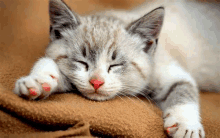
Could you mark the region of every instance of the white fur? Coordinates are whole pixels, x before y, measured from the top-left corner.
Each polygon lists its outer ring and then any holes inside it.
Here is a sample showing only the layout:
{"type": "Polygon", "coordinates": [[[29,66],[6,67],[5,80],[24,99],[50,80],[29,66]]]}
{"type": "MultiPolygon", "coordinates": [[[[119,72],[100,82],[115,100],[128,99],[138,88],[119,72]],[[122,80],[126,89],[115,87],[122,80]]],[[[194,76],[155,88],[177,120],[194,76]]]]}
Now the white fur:
{"type": "Polygon", "coordinates": [[[189,82],[195,87],[197,86],[196,82],[194,80],[191,75],[182,68],[181,67],[177,62],[164,51],[163,47],[158,47],[158,48],[155,54],[155,69],[153,79],[152,84],[154,87],[158,87],[158,83],[159,83],[161,88],[163,88],[162,92],[158,93],[155,99],[161,99],[166,93],[171,86],[172,85],[176,82],[185,81],[185,82],[189,82]]]}
{"type": "Polygon", "coordinates": [[[206,137],[205,136],[204,130],[200,121],[198,106],[194,103],[187,103],[189,104],[180,105],[176,105],[172,107],[167,109],[164,113],[164,118],[167,114],[171,114],[169,116],[164,119],[164,127],[165,129],[172,126],[177,123],[178,128],[177,132],[173,134],[173,137],[175,138],[179,138],[184,136],[186,132],[186,130],[188,130],[187,135],[186,134],[185,138],[199,138],[199,133],[201,134],[202,138],[206,137]],[[190,137],[192,132],[193,131],[192,137],[190,137]],[[201,133],[199,132],[200,130],[201,132],[201,133]]]}
{"type": "Polygon", "coordinates": [[[43,93],[45,94],[45,97],[49,96],[51,93],[55,92],[58,88],[58,82],[61,78],[60,77],[59,71],[57,66],[53,60],[49,58],[42,58],[37,62],[36,62],[29,76],[23,77],[18,80],[15,85],[14,92],[19,95],[25,95],[31,99],[35,99],[43,93]],[[43,88],[42,90],[42,84],[45,83],[50,84],[51,90],[50,92],[44,92],[43,88]],[[32,88],[36,89],[37,95],[35,96],[31,96],[30,97],[28,88],[32,88]],[[51,77],[51,75],[55,77],[55,79],[51,77]]]}

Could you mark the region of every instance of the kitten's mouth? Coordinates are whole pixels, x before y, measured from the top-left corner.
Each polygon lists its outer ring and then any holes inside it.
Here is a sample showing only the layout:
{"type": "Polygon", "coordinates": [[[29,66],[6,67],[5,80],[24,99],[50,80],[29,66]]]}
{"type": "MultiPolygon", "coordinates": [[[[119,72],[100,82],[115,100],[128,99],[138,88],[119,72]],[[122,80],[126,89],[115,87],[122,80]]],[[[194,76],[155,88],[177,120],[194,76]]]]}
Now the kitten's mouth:
{"type": "Polygon", "coordinates": [[[108,97],[109,95],[101,93],[95,92],[93,93],[88,93],[85,95],[91,96],[95,96],[104,97],[108,97]]]}
{"type": "Polygon", "coordinates": [[[88,93],[88,95],[92,95],[103,96],[108,96],[105,94],[95,92],[93,93],[88,93]]]}
{"type": "Polygon", "coordinates": [[[101,93],[94,92],[92,93],[87,93],[83,95],[86,96],[88,99],[98,101],[102,101],[107,100],[112,98],[112,96],[110,95],[105,94],[101,93]]]}
{"type": "Polygon", "coordinates": [[[78,89],[79,91],[85,98],[96,101],[103,101],[108,100],[114,97],[115,95],[114,93],[108,92],[101,90],[96,91],[93,89],[94,90],[90,89],[78,89]]]}

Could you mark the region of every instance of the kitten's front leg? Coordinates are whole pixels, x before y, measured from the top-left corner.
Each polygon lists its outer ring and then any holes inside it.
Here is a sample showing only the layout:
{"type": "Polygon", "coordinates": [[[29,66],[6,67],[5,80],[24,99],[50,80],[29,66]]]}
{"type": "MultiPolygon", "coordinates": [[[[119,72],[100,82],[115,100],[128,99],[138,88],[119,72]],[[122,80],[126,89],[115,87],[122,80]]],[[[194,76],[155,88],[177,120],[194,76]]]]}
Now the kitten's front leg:
{"type": "Polygon", "coordinates": [[[167,132],[169,136],[171,136],[175,138],[204,138],[205,136],[204,130],[202,125],[200,122],[199,106],[198,93],[198,89],[189,82],[185,81],[181,81],[179,82],[173,83],[169,88],[164,97],[159,100],[161,106],[164,112],[163,116],[164,120],[164,127],[167,132]]]}
{"type": "Polygon", "coordinates": [[[14,91],[14,93],[18,95],[29,99],[44,98],[48,96],[52,93],[58,90],[58,84],[61,80],[60,81],[61,78],[59,70],[57,65],[52,59],[48,58],[41,58],[40,60],[36,62],[31,72],[28,76],[22,77],[16,81],[14,91]]]}

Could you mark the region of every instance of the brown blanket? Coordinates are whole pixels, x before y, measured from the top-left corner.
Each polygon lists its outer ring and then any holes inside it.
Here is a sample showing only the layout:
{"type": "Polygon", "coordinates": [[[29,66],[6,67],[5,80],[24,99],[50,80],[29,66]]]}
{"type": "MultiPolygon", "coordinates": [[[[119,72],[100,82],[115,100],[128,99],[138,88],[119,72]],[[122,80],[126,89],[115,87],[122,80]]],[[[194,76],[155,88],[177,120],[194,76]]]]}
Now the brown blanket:
{"type": "MultiPolygon", "coordinates": [[[[44,50],[49,41],[49,27],[48,4],[48,0],[0,0],[0,89],[0,138],[4,136],[15,137],[90,137],[95,136],[108,137],[106,136],[149,137],[154,138],[166,137],[163,131],[163,121],[161,117],[162,113],[156,106],[149,102],[144,98],[139,99],[130,97],[117,97],[109,101],[101,102],[96,102],[88,100],[74,93],[59,94],[51,95],[48,99],[40,101],[27,101],[13,94],[12,90],[14,86],[14,82],[20,77],[28,74],[35,61],[44,54],[44,50]]],[[[220,138],[220,94],[210,93],[201,93],[201,114],[207,138],[220,138]]],[[[81,14],[85,14],[95,10],[100,10],[114,8],[121,8],[128,9],[139,4],[145,0],[117,0],[113,1],[109,0],[65,0],[74,10],[81,14]]]]}

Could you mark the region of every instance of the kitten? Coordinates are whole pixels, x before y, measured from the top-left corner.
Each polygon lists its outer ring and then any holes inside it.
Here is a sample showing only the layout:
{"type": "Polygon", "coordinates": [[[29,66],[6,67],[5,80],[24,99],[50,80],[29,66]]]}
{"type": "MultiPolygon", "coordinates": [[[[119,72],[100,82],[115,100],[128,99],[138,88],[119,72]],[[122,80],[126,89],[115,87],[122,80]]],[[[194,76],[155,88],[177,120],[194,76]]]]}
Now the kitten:
{"type": "MultiPolygon", "coordinates": [[[[192,63],[187,62],[197,58],[190,55],[188,58],[189,52],[184,48],[198,48],[201,43],[195,42],[194,38],[184,17],[180,15],[180,11],[187,11],[182,4],[177,3],[172,5],[167,5],[167,14],[171,16],[165,16],[165,12],[163,7],[159,7],[144,15],[142,11],[150,11],[145,8],[134,10],[130,12],[116,11],[105,12],[87,16],[80,16],[70,10],[70,8],[61,0],[50,0],[50,37],[51,41],[47,48],[45,57],[40,59],[35,64],[29,75],[21,78],[16,82],[14,92],[20,96],[32,99],[45,98],[56,91],[63,92],[72,90],[73,85],[88,99],[100,101],[110,99],[118,95],[125,95],[152,94],[152,98],[157,102],[163,111],[164,121],[164,128],[169,131],[169,135],[175,138],[183,137],[190,138],[205,137],[204,129],[200,121],[199,108],[199,92],[196,80],[199,73],[194,73],[199,64],[195,63],[196,67],[192,67],[192,63]],[[171,50],[173,47],[177,50],[173,54],[171,50]],[[181,55],[181,51],[186,53],[185,57],[181,55]],[[147,88],[154,90],[153,92],[147,88]]],[[[218,73],[219,69],[215,69],[215,73],[218,73]]]]}

